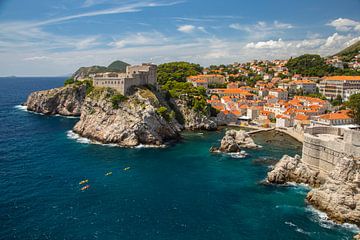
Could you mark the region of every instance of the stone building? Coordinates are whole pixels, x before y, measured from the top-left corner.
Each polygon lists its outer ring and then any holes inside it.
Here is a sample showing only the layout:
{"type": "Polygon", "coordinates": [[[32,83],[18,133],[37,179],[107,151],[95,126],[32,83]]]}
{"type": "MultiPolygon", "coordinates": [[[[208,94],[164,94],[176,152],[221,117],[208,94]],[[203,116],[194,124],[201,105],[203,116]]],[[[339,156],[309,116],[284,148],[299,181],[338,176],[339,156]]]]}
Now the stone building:
{"type": "Polygon", "coordinates": [[[125,73],[119,73],[111,72],[94,74],[93,79],[93,85],[96,87],[108,87],[116,89],[119,92],[124,95],[126,95],[128,91],[132,86],[151,85],[157,86],[157,65],[152,64],[143,63],[145,64],[132,66],[127,66],[125,73]]]}
{"type": "Polygon", "coordinates": [[[342,161],[342,158],[347,157],[351,157],[360,158],[360,131],[356,130],[352,130],[333,127],[317,126],[305,128],[304,138],[302,154],[302,161],[315,171],[320,171],[320,177],[324,178],[328,173],[332,171],[335,165],[338,161],[342,161]]]}

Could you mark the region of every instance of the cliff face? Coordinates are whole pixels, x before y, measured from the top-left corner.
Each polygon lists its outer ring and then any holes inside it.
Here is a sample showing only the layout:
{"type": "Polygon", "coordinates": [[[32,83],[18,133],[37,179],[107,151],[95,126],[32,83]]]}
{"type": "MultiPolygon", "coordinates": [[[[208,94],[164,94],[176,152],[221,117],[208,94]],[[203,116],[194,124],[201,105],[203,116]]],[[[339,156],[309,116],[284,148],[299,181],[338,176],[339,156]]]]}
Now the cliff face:
{"type": "Polygon", "coordinates": [[[301,158],[298,154],[294,158],[287,155],[284,155],[280,161],[275,165],[273,171],[269,172],[267,178],[268,182],[278,184],[284,184],[288,182],[304,183],[313,186],[320,186],[320,181],[318,180],[318,176],[319,172],[311,170],[306,164],[302,163],[301,158]]]}
{"type": "Polygon", "coordinates": [[[330,218],[341,223],[346,222],[353,223],[360,227],[360,160],[349,157],[344,157],[338,161],[333,169],[324,180],[320,181],[319,176],[319,171],[315,171],[309,168],[307,164],[303,163],[299,155],[294,158],[285,155],[275,166],[273,170],[269,172],[267,178],[268,182],[282,184],[290,181],[293,182],[309,184],[310,186],[315,187],[307,194],[307,201],[317,208],[327,213],[330,218]]]}
{"type": "Polygon", "coordinates": [[[114,143],[123,146],[135,146],[140,144],[157,145],[161,145],[172,139],[178,139],[181,127],[174,118],[165,120],[157,111],[161,105],[167,107],[165,102],[148,89],[138,89],[126,99],[118,102],[116,108],[110,97],[114,95],[114,90],[108,89],[95,89],[85,100],[82,108],[80,121],[75,126],[73,130],[81,136],[104,143],[114,143]]]}
{"type": "Polygon", "coordinates": [[[196,112],[196,111],[188,107],[187,101],[179,99],[175,99],[177,100],[172,100],[173,104],[174,105],[175,105],[177,109],[180,113],[183,119],[183,125],[185,129],[194,130],[213,130],[217,129],[217,125],[214,121],[210,120],[210,117],[205,115],[204,114],[200,112],[196,112]]]}
{"type": "Polygon", "coordinates": [[[310,191],[307,196],[307,200],[317,208],[326,212],[333,219],[339,222],[350,222],[360,226],[360,159],[356,160],[352,158],[345,157],[335,165],[335,168],[330,172],[328,177],[323,185],[310,191]]]}
{"type": "Polygon", "coordinates": [[[83,85],[68,85],[64,87],[56,88],[48,90],[35,92],[31,93],[27,99],[26,103],[23,105],[26,105],[28,110],[49,115],[53,115],[58,114],[66,116],[80,116],[81,111],[81,107],[84,101],[86,94],[86,88],[85,84],[83,85]]]}

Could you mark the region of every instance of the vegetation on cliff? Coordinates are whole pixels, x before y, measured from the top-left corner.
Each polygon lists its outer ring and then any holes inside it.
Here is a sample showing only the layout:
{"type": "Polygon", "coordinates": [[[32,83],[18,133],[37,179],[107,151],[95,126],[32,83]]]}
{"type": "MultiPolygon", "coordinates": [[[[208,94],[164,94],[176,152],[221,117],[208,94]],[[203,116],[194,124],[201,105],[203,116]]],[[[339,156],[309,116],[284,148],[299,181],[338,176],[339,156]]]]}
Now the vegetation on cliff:
{"type": "Polygon", "coordinates": [[[193,75],[197,75],[201,73],[202,72],[202,68],[199,64],[195,64],[186,62],[171,62],[167,63],[161,64],[158,66],[157,73],[157,77],[158,83],[162,85],[168,83],[166,82],[171,81],[186,82],[186,78],[193,75]]]}
{"type": "Polygon", "coordinates": [[[344,49],[333,56],[338,56],[344,61],[349,61],[354,58],[358,53],[359,55],[360,49],[360,41],[357,41],[357,42],[344,49]]]}
{"type": "Polygon", "coordinates": [[[313,54],[305,54],[295,58],[290,58],[286,65],[290,73],[295,74],[300,74],[304,76],[315,76],[322,77],[328,75],[360,75],[360,72],[352,69],[350,69],[346,66],[344,66],[344,69],[334,67],[326,64],[325,59],[319,55],[313,54]]]}
{"type": "Polygon", "coordinates": [[[294,74],[301,74],[305,76],[318,76],[320,77],[326,75],[329,71],[329,67],[330,66],[326,65],[325,61],[320,55],[312,54],[306,54],[298,57],[289,59],[289,60],[286,65],[290,72],[294,74]]]}

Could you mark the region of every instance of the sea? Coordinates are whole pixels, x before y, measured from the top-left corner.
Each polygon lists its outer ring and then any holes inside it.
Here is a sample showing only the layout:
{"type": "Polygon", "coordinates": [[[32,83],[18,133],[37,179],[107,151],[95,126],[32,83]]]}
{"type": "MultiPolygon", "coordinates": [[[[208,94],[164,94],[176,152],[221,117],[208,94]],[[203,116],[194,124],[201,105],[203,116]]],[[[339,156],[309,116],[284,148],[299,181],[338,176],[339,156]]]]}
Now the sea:
{"type": "Polygon", "coordinates": [[[30,92],[64,85],[65,77],[14,77],[12,78],[0,78],[0,239],[122,239],[157,239],[187,240],[256,239],[351,239],[358,229],[350,224],[339,225],[329,220],[325,214],[314,209],[304,201],[309,188],[303,185],[290,184],[285,186],[266,185],[263,181],[271,166],[285,154],[292,155],[301,154],[301,144],[283,135],[268,139],[259,134],[254,140],[264,148],[257,150],[247,150],[248,155],[244,158],[232,155],[209,153],[209,147],[218,144],[225,130],[214,132],[184,132],[181,141],[164,148],[149,148],[142,146],[135,148],[125,148],[96,144],[75,134],[70,131],[79,118],[69,118],[58,116],[46,116],[29,112],[21,106],[30,92]],[[85,184],[90,186],[85,190],[80,190],[85,184]],[[84,184],[78,184],[83,180],[89,180],[84,184]]]}

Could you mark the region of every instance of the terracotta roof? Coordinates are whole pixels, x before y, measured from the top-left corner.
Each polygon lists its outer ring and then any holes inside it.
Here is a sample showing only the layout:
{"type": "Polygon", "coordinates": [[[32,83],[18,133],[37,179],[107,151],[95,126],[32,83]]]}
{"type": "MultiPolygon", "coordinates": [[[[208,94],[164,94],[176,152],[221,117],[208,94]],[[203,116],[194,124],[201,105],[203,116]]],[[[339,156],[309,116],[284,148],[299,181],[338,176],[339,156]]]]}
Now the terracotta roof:
{"type": "Polygon", "coordinates": [[[306,120],[310,119],[308,118],[310,117],[302,114],[297,114],[295,117],[296,120],[302,120],[300,121],[306,120]]]}
{"type": "Polygon", "coordinates": [[[331,81],[360,81],[360,76],[328,76],[330,77],[325,77],[324,80],[331,81]]]}
{"type": "Polygon", "coordinates": [[[343,111],[339,111],[334,113],[325,114],[320,116],[321,119],[330,120],[336,120],[351,119],[350,115],[349,117],[349,113],[350,111],[348,110],[341,110],[343,111]]]}

